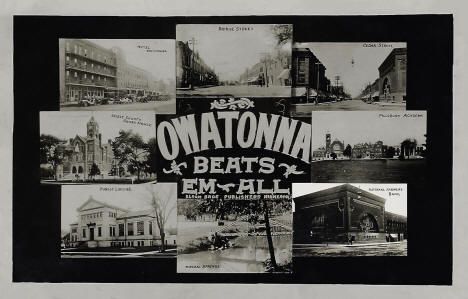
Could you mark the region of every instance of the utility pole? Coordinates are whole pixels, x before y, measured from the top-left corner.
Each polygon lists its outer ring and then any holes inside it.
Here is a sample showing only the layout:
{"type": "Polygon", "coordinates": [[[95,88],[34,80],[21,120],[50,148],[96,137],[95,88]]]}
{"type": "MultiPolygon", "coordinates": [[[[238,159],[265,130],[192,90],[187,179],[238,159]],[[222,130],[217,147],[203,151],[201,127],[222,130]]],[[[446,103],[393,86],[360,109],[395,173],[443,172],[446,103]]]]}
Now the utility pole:
{"type": "Polygon", "coordinates": [[[191,43],[192,47],[192,52],[190,74],[190,89],[193,90],[194,88],[194,73],[195,75],[194,68],[195,48],[195,43],[196,45],[197,41],[193,36],[188,42],[189,46],[191,43]]]}
{"type": "Polygon", "coordinates": [[[265,69],[264,74],[265,86],[268,87],[268,78],[267,61],[267,55],[270,54],[266,52],[262,52],[259,54],[263,55],[262,61],[263,59],[265,69]]]}
{"type": "Polygon", "coordinates": [[[316,62],[315,65],[317,65],[317,86],[316,95],[317,93],[315,102],[316,106],[318,104],[319,88],[320,69],[320,65],[324,65],[322,63],[318,62],[316,62]]]}

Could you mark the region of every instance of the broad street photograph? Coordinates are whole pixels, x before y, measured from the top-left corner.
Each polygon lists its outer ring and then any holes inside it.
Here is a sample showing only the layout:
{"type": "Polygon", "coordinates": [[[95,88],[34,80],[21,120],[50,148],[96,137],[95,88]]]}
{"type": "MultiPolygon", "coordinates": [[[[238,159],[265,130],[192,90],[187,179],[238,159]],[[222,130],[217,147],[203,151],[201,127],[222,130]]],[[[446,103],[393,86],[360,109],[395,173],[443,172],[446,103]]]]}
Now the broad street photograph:
{"type": "Polygon", "coordinates": [[[387,43],[383,42],[361,43],[348,43],[336,42],[330,43],[306,42],[304,43],[294,43],[292,51],[292,95],[294,103],[291,107],[291,116],[298,116],[310,115],[312,111],[359,110],[406,110],[406,72],[407,54],[406,43],[387,43]]]}
{"type": "Polygon", "coordinates": [[[59,39],[60,96],[60,111],[130,111],[142,110],[168,114],[175,113],[175,59],[174,40],[166,39],[59,39]]]}
{"type": "Polygon", "coordinates": [[[288,24],[178,24],[176,28],[176,60],[177,68],[176,75],[177,97],[192,97],[221,96],[244,97],[291,97],[291,50],[293,26],[288,24]]]}

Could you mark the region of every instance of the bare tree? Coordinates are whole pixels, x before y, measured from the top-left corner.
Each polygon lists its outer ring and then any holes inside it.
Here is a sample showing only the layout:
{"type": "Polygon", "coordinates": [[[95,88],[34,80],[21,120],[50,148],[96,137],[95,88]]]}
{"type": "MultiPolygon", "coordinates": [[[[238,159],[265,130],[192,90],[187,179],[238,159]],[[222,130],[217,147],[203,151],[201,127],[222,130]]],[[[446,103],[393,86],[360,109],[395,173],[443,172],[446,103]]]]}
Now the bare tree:
{"type": "Polygon", "coordinates": [[[146,188],[150,196],[149,201],[153,210],[157,226],[160,234],[161,242],[161,252],[165,252],[165,239],[166,223],[171,217],[175,217],[177,203],[176,190],[177,192],[176,184],[148,184],[146,188]]]}

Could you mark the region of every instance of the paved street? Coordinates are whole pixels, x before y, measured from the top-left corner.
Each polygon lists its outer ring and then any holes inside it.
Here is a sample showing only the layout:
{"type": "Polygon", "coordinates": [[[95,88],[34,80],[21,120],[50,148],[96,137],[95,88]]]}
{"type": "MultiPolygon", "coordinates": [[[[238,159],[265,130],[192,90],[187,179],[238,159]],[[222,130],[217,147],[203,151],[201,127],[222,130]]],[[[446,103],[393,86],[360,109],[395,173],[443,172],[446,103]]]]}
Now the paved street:
{"type": "Polygon", "coordinates": [[[289,86],[271,86],[267,87],[253,86],[249,86],[244,85],[240,86],[217,86],[202,88],[196,88],[193,90],[177,90],[177,95],[180,96],[187,95],[192,96],[201,95],[199,96],[216,95],[220,95],[238,97],[259,97],[263,96],[280,97],[290,97],[291,93],[291,90],[289,86]]]}
{"type": "Polygon", "coordinates": [[[176,107],[175,103],[175,99],[168,101],[161,101],[142,103],[115,104],[105,105],[97,105],[93,106],[83,107],[77,105],[61,106],[60,109],[62,111],[154,111],[160,114],[171,114],[175,113],[176,107]]]}
{"type": "Polygon", "coordinates": [[[292,116],[298,116],[310,114],[313,111],[330,111],[341,110],[345,111],[366,110],[383,110],[381,111],[390,110],[406,110],[405,104],[383,103],[378,103],[368,104],[360,100],[349,100],[347,101],[337,102],[321,103],[317,105],[313,104],[313,103],[293,105],[291,110],[292,116]]]}

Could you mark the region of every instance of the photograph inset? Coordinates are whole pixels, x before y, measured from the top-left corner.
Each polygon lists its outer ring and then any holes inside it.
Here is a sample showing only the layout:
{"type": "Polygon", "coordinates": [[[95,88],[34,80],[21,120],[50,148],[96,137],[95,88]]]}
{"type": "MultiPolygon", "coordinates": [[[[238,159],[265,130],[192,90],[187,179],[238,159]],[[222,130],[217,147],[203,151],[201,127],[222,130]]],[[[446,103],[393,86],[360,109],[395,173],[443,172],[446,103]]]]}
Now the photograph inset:
{"type": "Polygon", "coordinates": [[[290,200],[275,201],[259,200],[217,200],[178,199],[178,242],[177,272],[181,273],[196,272],[241,273],[292,272],[292,213],[290,200]]]}
{"type": "Polygon", "coordinates": [[[62,186],[61,223],[61,256],[67,258],[126,257],[175,257],[176,251],[177,220],[176,215],[176,184],[164,183],[156,184],[132,185],[72,185],[62,186]]]}
{"type": "Polygon", "coordinates": [[[314,111],[312,115],[312,182],[351,182],[398,183],[402,182],[411,183],[423,186],[426,176],[426,158],[428,149],[426,142],[426,111],[381,112],[375,111],[352,111],[347,112],[339,111],[334,112],[314,111]]]}
{"type": "Polygon", "coordinates": [[[84,111],[80,112],[40,112],[40,173],[41,183],[54,184],[130,183],[142,183],[156,180],[155,156],[156,152],[155,127],[154,113],[137,111],[113,112],[101,111],[97,112],[84,111]]]}
{"type": "Polygon", "coordinates": [[[158,113],[175,113],[175,59],[174,40],[165,39],[59,39],[60,94],[60,110],[113,110],[117,111],[128,110],[146,110],[158,113]]]}
{"type": "Polygon", "coordinates": [[[297,183],[293,186],[294,208],[294,238],[293,253],[295,257],[392,256],[407,256],[407,184],[333,184],[297,183]]]}
{"type": "Polygon", "coordinates": [[[291,57],[292,25],[288,24],[178,24],[176,30],[177,97],[204,96],[259,97],[291,97],[291,57]]]}
{"type": "Polygon", "coordinates": [[[338,42],[328,43],[308,42],[310,43],[294,43],[292,54],[292,95],[294,104],[291,108],[291,116],[298,116],[310,115],[311,111],[324,110],[406,110],[406,76],[407,54],[406,43],[342,43],[338,42]]]}

